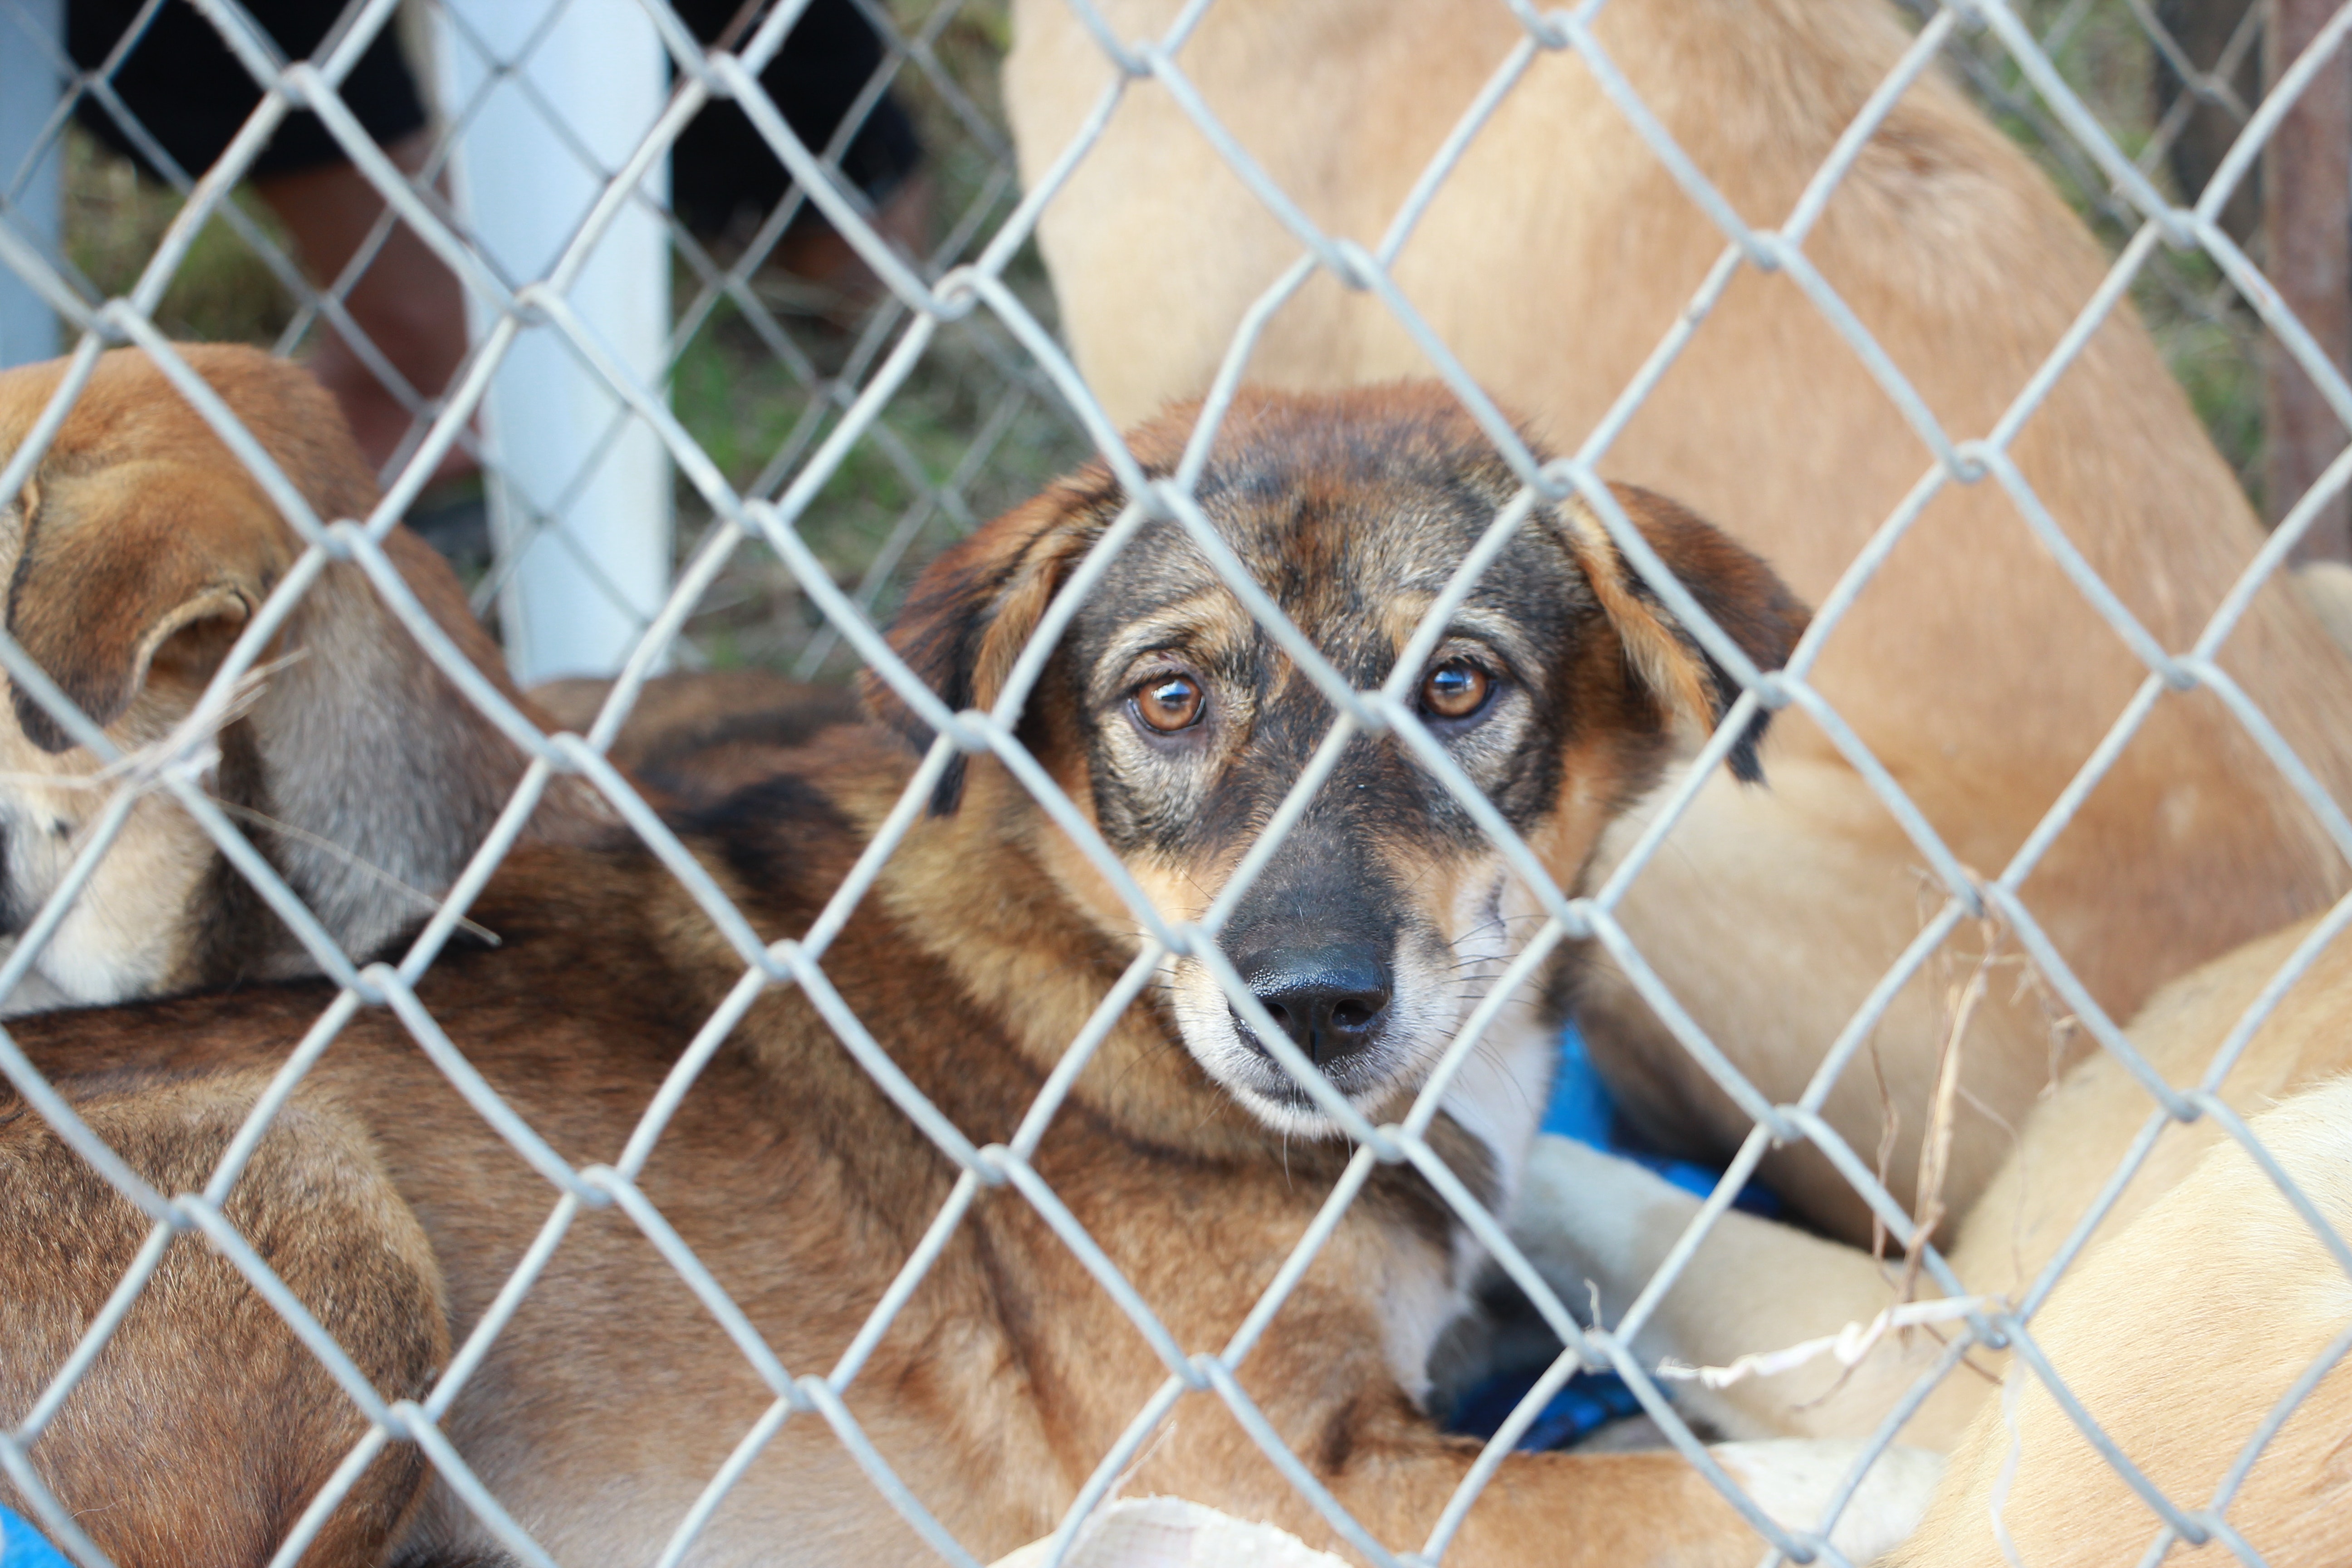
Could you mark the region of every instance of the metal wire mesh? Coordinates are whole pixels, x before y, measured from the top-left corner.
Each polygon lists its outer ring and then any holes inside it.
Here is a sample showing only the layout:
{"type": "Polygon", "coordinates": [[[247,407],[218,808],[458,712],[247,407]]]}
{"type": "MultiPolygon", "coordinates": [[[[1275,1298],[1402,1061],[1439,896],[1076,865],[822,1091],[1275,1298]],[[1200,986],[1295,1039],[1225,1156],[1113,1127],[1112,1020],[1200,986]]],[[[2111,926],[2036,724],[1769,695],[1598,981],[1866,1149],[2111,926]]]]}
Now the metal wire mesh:
{"type": "MultiPolygon", "coordinates": [[[[1894,1237],[1920,1243],[1911,1217],[1819,1112],[1897,989],[1966,921],[1997,916],[2099,1047],[2128,1065],[2153,1103],[2128,1166],[2168,1121],[2210,1117],[2272,1179],[2351,1274],[2352,1253],[2215,1091],[2259,1021],[2352,916],[2338,903],[2189,1090],[2168,1087],[2090,994],[2020,889],[2166,689],[2218,696],[2351,861],[2352,820],[2217,658],[2257,588],[2352,473],[2340,458],[2286,517],[2191,647],[2165,647],[2103,581],[2033,492],[2009,448],[2059,375],[2126,295],[2179,330],[2179,359],[2236,354],[2272,336],[2351,420],[2352,392],[2230,229],[2232,197],[2286,109],[2352,24],[2351,8],[2256,103],[2236,87],[2254,14],[2197,61],[2141,5],[2119,8],[2144,45],[2189,85],[2170,105],[2120,131],[2063,68],[2092,26],[2117,26],[2116,6],[1914,3],[1916,40],[1777,227],[1744,221],[1613,67],[1591,29],[1598,0],[1565,11],[1511,4],[1525,36],[1370,248],[1321,229],[1255,162],[1192,87],[1181,47],[1206,5],[1188,6],[1165,37],[1122,39],[1084,0],[1071,4],[1120,73],[1104,104],[1164,89],[1297,242],[1297,261],[1236,333],[1200,420],[1199,454],[1225,414],[1271,309],[1320,271],[1379,300],[1477,420],[1523,485],[1461,568],[1457,594],[1539,506],[1578,498],[1743,693],[1633,849],[1599,888],[1560,888],[1426,729],[1399,683],[1356,690],[1244,572],[1226,586],[1327,696],[1337,715],[1314,760],[1265,833],[1267,849],[1291,828],[1351,738],[1391,735],[1486,830],[1540,899],[1540,926],[1398,1122],[1376,1126],[1339,1095],[1275,1026],[1214,944],[1255,856],[1196,922],[1171,922],[1025,750],[1016,724],[1043,661],[1035,647],[989,711],[949,711],[876,629],[909,563],[1062,463],[1075,429],[1131,498],[1059,601],[1066,607],[1147,518],[1183,528],[1213,559],[1223,552],[1192,490],[1199,464],[1149,479],[1055,339],[1029,243],[1039,217],[1101,132],[1103,113],[1024,196],[1013,185],[1007,142],[981,89],[957,0],[927,9],[866,7],[887,43],[880,79],[922,95],[938,142],[962,162],[944,236],[929,255],[904,255],[876,230],[840,146],[804,144],[759,80],[802,7],[769,11],[730,47],[704,47],[662,0],[646,0],[676,78],[668,108],[625,165],[600,168],[605,197],[537,276],[513,277],[490,265],[436,195],[370,142],[338,94],[356,58],[396,18],[394,0],[356,0],[312,58],[285,59],[234,0],[192,0],[263,90],[229,152],[208,170],[168,170],[183,203],[131,284],[96,287],[0,216],[0,263],[37,290],[78,335],[70,369],[34,437],[0,470],[0,495],[14,494],[37,464],[100,351],[143,348],[259,481],[306,543],[304,560],[250,620],[200,710],[218,716],[317,574],[331,559],[355,563],[450,679],[533,760],[506,813],[410,950],[397,963],[357,966],[205,791],[201,758],[148,759],[147,788],[168,792],[297,934],[340,989],[201,1193],[150,1186],[82,1122],[0,1033],[0,1070],[152,1223],[148,1247],[37,1411],[0,1442],[0,1463],[65,1549],[88,1563],[104,1560],[41,1483],[27,1451],[183,1231],[200,1231],[290,1323],[371,1424],[277,1561],[293,1563],[375,1452],[398,1440],[419,1445],[435,1472],[522,1563],[551,1560],[467,1465],[440,1424],[583,1210],[617,1207],[661,1250],[773,1394],[773,1407],[668,1541],[677,1563],[752,1455],[785,1422],[823,1423],[890,1504],[946,1560],[974,1561],[879,1455],[844,1401],[864,1358],[854,1352],[828,1373],[785,1367],[635,1184],[677,1102],[667,1093],[615,1164],[572,1165],[500,1102],[420,1002],[416,988],[554,777],[584,777],[682,882],[743,966],[742,979],[698,1034],[674,1079],[678,1095],[754,999],[800,985],[818,1003],[846,1050],[960,1171],[962,1178],[857,1343],[871,1349],[983,1189],[1009,1187],[1032,1205],[1118,1303],[1167,1370],[1070,1504],[1058,1540],[1066,1549],[1183,1393],[1223,1400],[1269,1459],[1347,1544],[1374,1563],[1436,1562],[1494,1470],[1471,1471],[1431,1537],[1384,1542],[1364,1530],[1264,1419],[1235,1377],[1290,1291],[1379,1164],[1409,1163],[1440,1194],[1569,1347],[1558,1373],[1613,1367],[1684,1454],[1755,1526],[1769,1560],[1842,1561],[1826,1532],[1768,1518],[1678,1415],[1631,1345],[1696,1243],[1770,1142],[1811,1142],[1836,1163],[1894,1237]],[[1726,256],[1602,427],[1573,456],[1540,463],[1391,275],[1391,263],[1530,58],[1579,55],[1685,195],[1722,230],[1726,256]],[[1761,671],[1686,593],[1597,477],[1622,414],[1636,408],[1742,269],[1794,279],[1933,455],[1914,500],[1885,520],[1784,670],[1761,671]],[[1996,485],[2147,674],[2138,696],[2012,859],[1991,877],[1974,876],[1810,679],[1824,639],[1904,536],[1929,494],[1946,483],[1996,485]],[[662,447],[696,521],[676,583],[586,735],[540,733],[449,645],[385,556],[383,542],[527,331],[555,337],[662,447]],[[425,1397],[386,1404],[225,1216],[224,1205],[264,1130],[339,1031],[363,1008],[385,1008],[548,1185],[547,1223],[536,1246],[425,1397]],[[1630,883],[1759,710],[1796,708],[1834,741],[1931,869],[1944,905],[1822,1060],[1802,1096],[1777,1104],[1700,1031],[1617,918],[1630,883]],[[1692,1235],[1626,1317],[1610,1329],[1581,1325],[1424,1137],[1501,1002],[1563,941],[1597,941],[1752,1123],[1753,1131],[1692,1235]],[[1009,1142],[975,1145],[890,1062],[828,981],[824,961],[958,751],[998,757],[1122,895],[1142,934],[1133,961],[1009,1142]],[[1030,1162],[1078,1070],[1166,958],[1190,953],[1356,1148],[1322,1210],[1241,1331],[1223,1345],[1183,1344],[1102,1252],[1030,1162]],[[388,472],[383,503],[365,518],[320,518],[166,338],[163,305],[205,224],[218,220],[267,261],[298,304],[277,341],[291,349],[320,318],[356,336],[336,289],[315,289],[231,193],[289,110],[311,110],[397,214],[459,277],[487,327],[446,393],[408,391],[416,427],[388,472]],[[1948,430],[1806,254],[1822,208],[1902,91],[1940,61],[2037,139],[2116,243],[2109,279],[2008,413],[1980,436],[1948,430]],[[604,755],[643,684],[665,660],[749,657],[810,674],[863,664],[938,733],[906,796],[804,941],[768,943],[604,755]],[[793,192],[724,257],[675,225],[679,306],[663,376],[649,382],[617,364],[565,292],[694,110],[731,100],[796,181],[793,192]],[[763,258],[813,203],[881,280],[882,292],[847,331],[815,331],[765,289],[763,258]],[[772,422],[722,440],[680,417],[697,354],[780,389],[772,422]],[[2170,160],[2199,105],[2218,106],[2234,126],[2227,156],[2185,205],[2169,195],[2170,160]],[[856,501],[891,475],[887,504],[856,501]]],[[[2240,1468],[2204,1500],[2165,1497],[2074,1400],[2035,1345],[2032,1311],[2086,1244],[2095,1212],[2014,1307],[1986,1304],[1967,1319],[1964,1342],[2011,1347],[2160,1520],[2151,1562],[2175,1542],[2219,1541],[2257,1561],[2226,1521],[2240,1468]]],[[[74,739],[111,761],[116,749],[13,639],[0,637],[0,664],[74,739]]],[[[31,921],[0,971],[1,996],[29,973],[79,886],[71,879],[31,921]]],[[[1542,1384],[1491,1443],[1497,1460],[1550,1389],[1542,1384]]],[[[484,607],[522,541],[510,539],[482,576],[484,607]]],[[[2246,1437],[2250,1460],[2292,1412],[2291,1399],[2246,1437]]],[[[85,864],[103,854],[124,822],[119,810],[99,825],[85,864]]],[[[1945,1291],[1965,1294],[1932,1245],[1923,1266],[1945,1291]]],[[[103,70],[78,88],[121,112],[103,70]]],[[[1432,647],[1449,608],[1433,607],[1416,637],[1432,647]]]]}

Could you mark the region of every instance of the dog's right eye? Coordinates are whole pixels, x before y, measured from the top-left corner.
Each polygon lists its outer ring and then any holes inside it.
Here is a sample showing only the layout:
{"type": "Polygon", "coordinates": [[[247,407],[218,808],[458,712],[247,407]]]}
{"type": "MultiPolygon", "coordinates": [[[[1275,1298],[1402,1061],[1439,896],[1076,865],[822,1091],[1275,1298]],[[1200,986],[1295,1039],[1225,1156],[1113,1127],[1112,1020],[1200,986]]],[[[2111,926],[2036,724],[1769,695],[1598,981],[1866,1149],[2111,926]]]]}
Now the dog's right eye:
{"type": "Polygon", "coordinates": [[[1160,733],[1174,733],[1198,723],[1205,710],[1205,694],[1197,679],[1179,672],[1168,672],[1154,677],[1136,688],[1129,700],[1132,710],[1144,725],[1160,733]]]}
{"type": "Polygon", "coordinates": [[[1440,720],[1455,721],[1470,718],[1485,706],[1491,689],[1491,680],[1486,670],[1465,658],[1454,658],[1433,668],[1425,678],[1421,691],[1421,704],[1426,713],[1440,720]]]}

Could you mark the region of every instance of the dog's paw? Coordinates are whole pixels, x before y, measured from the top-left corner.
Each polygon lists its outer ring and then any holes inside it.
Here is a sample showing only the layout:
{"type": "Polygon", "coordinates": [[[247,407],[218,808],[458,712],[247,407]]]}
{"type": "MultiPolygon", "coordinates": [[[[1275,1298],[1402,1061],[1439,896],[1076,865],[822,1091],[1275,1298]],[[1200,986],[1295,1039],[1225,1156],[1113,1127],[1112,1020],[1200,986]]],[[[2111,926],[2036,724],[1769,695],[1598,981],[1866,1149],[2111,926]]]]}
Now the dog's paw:
{"type": "Polygon", "coordinates": [[[1558,1135],[1541,1135],[1535,1142],[1509,1218],[1510,1236],[1555,1290],[1575,1308],[1584,1307],[1590,1290],[1598,1290],[1602,1319],[1612,1321],[1622,1312],[1700,1205],[1699,1201],[1638,1164],[1558,1135]]]}
{"type": "MultiPolygon", "coordinates": [[[[1086,1526],[1077,1545],[1066,1561],[1066,1568],[1345,1568],[1340,1560],[1310,1548],[1291,1534],[1273,1526],[1239,1520],[1205,1506],[1174,1498],[1123,1499],[1098,1510],[1086,1526]]],[[[998,1562],[992,1568],[1041,1568],[1051,1557],[1050,1538],[1024,1547],[998,1562]]]]}
{"type": "MultiPolygon", "coordinates": [[[[1790,1528],[1814,1530],[1868,1446],[1861,1441],[1780,1439],[1720,1444],[1709,1451],[1771,1518],[1790,1528]]],[[[1926,1449],[1894,1446],[1879,1456],[1831,1531],[1832,1543],[1853,1563],[1869,1563],[1906,1539],[1921,1520],[1943,1471],[1943,1458],[1926,1449]]]]}

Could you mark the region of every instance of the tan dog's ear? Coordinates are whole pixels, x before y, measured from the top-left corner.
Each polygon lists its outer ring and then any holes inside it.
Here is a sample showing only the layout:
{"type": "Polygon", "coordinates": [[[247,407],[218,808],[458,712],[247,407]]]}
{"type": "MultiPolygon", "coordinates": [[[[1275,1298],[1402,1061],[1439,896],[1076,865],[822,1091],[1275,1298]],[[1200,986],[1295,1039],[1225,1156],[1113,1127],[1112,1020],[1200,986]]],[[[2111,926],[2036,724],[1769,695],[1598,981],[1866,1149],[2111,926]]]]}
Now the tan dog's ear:
{"type": "MultiPolygon", "coordinates": [[[[1619,485],[1611,488],[1631,521],[1696,602],[1759,669],[1776,669],[1783,666],[1809,623],[1809,612],[1764,562],[1717,529],[1670,500],[1636,487],[1619,485]]],[[[1672,715],[1711,731],[1738,698],[1740,686],[1670,612],[1612,541],[1598,518],[1579,500],[1561,507],[1572,547],[1641,681],[1672,715]]],[[[1763,778],[1757,751],[1770,717],[1759,710],[1726,759],[1735,777],[1748,784],[1763,778]]]]}
{"type": "MultiPolygon", "coordinates": [[[[225,655],[235,628],[249,618],[289,563],[289,532],[257,489],[197,465],[166,459],[118,462],[91,472],[43,476],[25,497],[24,544],[8,589],[5,628],[71,700],[101,726],[119,719],[138,697],[159,661],[190,681],[202,680],[225,655]],[[221,635],[172,639],[200,626],[221,635]]],[[[11,682],[16,717],[25,734],[46,752],[61,752],[75,743],[46,709],[11,682]]]]}
{"type": "MultiPolygon", "coordinates": [[[[1120,493],[1105,473],[1090,466],[984,526],[940,554],[915,582],[889,632],[889,644],[951,711],[992,706],[1069,569],[1117,514],[1120,493]]],[[[930,744],[932,730],[870,668],[860,679],[869,711],[920,748],[930,744]]],[[[960,802],[966,767],[959,755],[941,776],[929,806],[934,816],[952,813],[960,802]]]]}

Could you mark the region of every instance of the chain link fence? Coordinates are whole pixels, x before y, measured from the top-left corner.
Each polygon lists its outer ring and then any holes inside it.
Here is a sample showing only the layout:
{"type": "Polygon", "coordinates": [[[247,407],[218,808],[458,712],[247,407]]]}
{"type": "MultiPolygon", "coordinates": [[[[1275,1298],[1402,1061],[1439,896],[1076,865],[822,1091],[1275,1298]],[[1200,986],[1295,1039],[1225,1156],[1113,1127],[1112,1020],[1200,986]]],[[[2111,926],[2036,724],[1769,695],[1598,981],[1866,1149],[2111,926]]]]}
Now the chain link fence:
{"type": "MultiPolygon", "coordinates": [[[[251,1279],[342,1383],[372,1429],[276,1558],[299,1556],[384,1444],[419,1444],[443,1483],[519,1563],[551,1562],[440,1426],[553,1251],[534,1248],[425,1397],[386,1404],[223,1216],[237,1167],[305,1072],[361,1008],[389,1008],[478,1106],[498,1107],[492,1088],[447,1046],[416,986],[558,775],[578,775],[675,873],[741,961],[743,980],[698,1036],[702,1058],[767,988],[803,985],[836,1002],[824,963],[846,915],[916,820],[921,800],[957,752],[1009,763],[1113,888],[1127,889],[1140,946],[1010,1142],[978,1147],[899,1076],[860,1024],[836,1007],[843,1048],[866,1068],[962,1175],[859,1342],[887,1329],[980,1194],[1009,1186],[1066,1241],[1164,1362],[1166,1379],[1073,1498],[1056,1539],[1058,1557],[1189,1391],[1221,1399],[1341,1542],[1378,1563],[1438,1561],[1508,1449],[1571,1372],[1613,1370],[1670,1440],[1752,1523],[1766,1562],[1843,1560],[1823,1529],[1791,1529],[1769,1518],[1713,1458],[1632,1346],[1643,1318],[1771,1143],[1811,1142],[1830,1156],[1898,1244],[1924,1242],[1910,1215],[1818,1113],[1894,994],[1964,921],[1998,917],[2099,1047],[2132,1067],[2152,1099],[2133,1167],[2168,1121],[2216,1118],[2284,1191],[2293,1183],[2215,1093],[2221,1073],[2265,1012],[2352,917],[2339,903],[2221,1048],[2200,1089],[2166,1085],[2071,970],[2019,892],[2040,858],[2167,689],[2220,698],[2351,860],[2352,821],[2217,658],[2255,592],[2342,493],[2347,461],[2331,454],[2191,647],[2162,646],[2107,586],[2029,489],[2007,449],[2058,374],[2126,298],[2137,300],[2217,439],[2252,489],[2279,470],[2263,467],[2265,354],[2282,353],[2340,420],[2352,420],[2342,360],[2264,278],[2255,158],[2352,26],[2351,7],[2263,78],[2263,8],[1910,0],[1916,41],[1776,228],[1741,219],[1612,67],[1592,30],[1598,2],[1554,12],[1504,0],[1522,29],[1379,246],[1322,230],[1255,163],[1191,88],[1181,47],[1206,5],[1189,5],[1162,37],[1121,37],[1085,0],[1071,1],[1118,74],[1084,135],[1035,164],[1047,172],[1024,195],[994,97],[1003,13],[967,0],[859,0],[880,45],[861,111],[894,94],[919,128],[936,220],[895,239],[848,166],[859,110],[817,140],[761,85],[806,6],[754,7],[705,37],[662,0],[634,7],[667,58],[657,114],[616,160],[581,143],[595,195],[550,255],[521,271],[488,254],[446,195],[446,169],[478,104],[444,100],[412,167],[387,158],[341,95],[367,51],[404,26],[446,51],[476,47],[484,82],[513,82],[553,24],[501,43],[430,4],[353,0],[318,47],[292,60],[235,0],[190,0],[261,96],[209,167],[180,167],[161,145],[142,153],[171,189],[127,253],[83,245],[117,206],[152,201],[67,119],[80,100],[143,135],[110,79],[54,53],[59,33],[27,0],[0,0],[0,49],[45,48],[69,92],[0,181],[0,266],[64,323],[71,368],[32,437],[0,466],[0,495],[16,495],[110,343],[152,356],[263,486],[307,544],[241,636],[201,710],[224,712],[323,563],[354,562],[461,690],[533,759],[513,800],[422,934],[399,962],[360,967],[327,934],[202,784],[204,725],[186,727],[187,757],[148,758],[141,787],[170,793],[278,910],[341,994],[255,1107],[230,1162],[202,1193],[150,1188],[106,1148],[1,1036],[0,1066],[24,1098],[152,1222],[152,1241],[31,1418],[0,1437],[0,1462],[55,1541],[89,1564],[105,1561],[42,1483],[32,1456],[73,1380],[83,1373],[135,1301],[172,1237],[196,1230],[251,1279]],[[1124,93],[1167,92],[1297,242],[1298,259],[1239,326],[1201,419],[1213,430],[1274,307],[1318,272],[1378,300],[1490,436],[1523,486],[1454,578],[1462,592],[1538,507],[1580,499],[1743,693],[1652,826],[1601,888],[1556,887],[1394,684],[1359,691],[1291,626],[1265,591],[1239,574],[1226,583],[1338,715],[1311,763],[1211,914],[1172,923],[1135,889],[1118,858],[1029,757],[1016,729],[1025,681],[987,711],[950,712],[876,630],[913,568],[1082,454],[1098,456],[1129,498],[1063,601],[1081,593],[1147,519],[1166,520],[1216,552],[1187,475],[1150,479],[1058,342],[1032,233],[1124,93]],[[1686,196],[1722,230],[1727,261],[1675,326],[1621,406],[1635,408],[1743,268],[1796,279],[1933,453],[1931,480],[2003,486],[2021,517],[2146,669],[2141,697],[2006,867],[1974,875],[1808,679],[1822,639],[1918,515],[1891,516],[1785,671],[1760,671],[1687,595],[1622,510],[1598,474],[1608,434],[1540,462],[1393,282],[1389,264],[1531,58],[1578,55],[1686,196]],[[1627,887],[1759,711],[1795,708],[1845,748],[1934,879],[1941,909],[1826,1053],[1813,1088],[1778,1104],[1742,1078],[1694,1026],[1683,1031],[1705,1069],[1752,1118],[1752,1132],[1685,1242],[1628,1319],[1606,1329],[1579,1321],[1424,1137],[1446,1089],[1510,996],[1563,942],[1597,942],[1664,1017],[1685,1017],[1615,911],[1627,887]],[[1407,1116],[1374,1126],[1340,1098],[1266,1016],[1213,945],[1223,916],[1306,809],[1339,753],[1363,734],[1395,736],[1503,848],[1545,910],[1486,1000],[1466,1020],[1407,1116]],[[1172,954],[1197,956],[1355,1152],[1313,1224],[1233,1342],[1181,1344],[1031,1163],[1050,1120],[1118,1016],[1172,954]],[[1538,1309],[1567,1350],[1492,1439],[1430,1538],[1381,1542],[1353,1520],[1251,1403],[1234,1374],[1372,1173],[1382,1164],[1416,1168],[1538,1309]],[[1805,253],[1807,232],[1901,93],[1925,72],[1955,70],[2112,242],[2109,285],[1994,429],[1973,438],[1942,426],[1805,253]],[[502,366],[529,340],[551,344],[603,394],[611,436],[638,431],[675,476],[679,545],[666,593],[628,600],[636,619],[618,679],[585,735],[541,733],[465,664],[400,578],[383,541],[455,451],[486,467],[496,523],[472,551],[476,604],[487,615],[541,533],[600,481],[594,462],[545,487],[512,483],[478,419],[502,366]],[[264,216],[236,193],[291,112],[308,110],[387,204],[362,248],[380,247],[397,219],[421,237],[465,289],[477,330],[437,394],[377,364],[413,420],[385,463],[383,500],[369,517],[315,515],[171,337],[205,322],[198,274],[226,252],[281,292],[243,331],[299,353],[327,328],[364,337],[345,306],[362,264],[318,288],[264,216]],[[882,830],[806,941],[768,944],[604,755],[645,682],[667,666],[762,665],[814,679],[872,668],[939,739],[882,830]],[[773,203],[697,229],[671,205],[656,174],[706,104],[734,104],[790,179],[773,203]],[[581,314],[568,290],[632,214],[656,223],[667,251],[667,336],[635,368],[581,314]],[[814,208],[873,281],[838,289],[783,275],[774,257],[814,208]],[[31,209],[61,160],[70,205],[89,209],[54,234],[31,209]]],[[[630,1160],[573,1166],[509,1114],[495,1122],[520,1157],[547,1177],[551,1237],[581,1210],[616,1205],[669,1256],[775,1401],[674,1531],[664,1562],[692,1555],[697,1533],[759,1446],[786,1422],[828,1424],[894,1510],[946,1562],[976,1563],[861,1432],[845,1397],[858,1357],[828,1373],[783,1366],[635,1184],[674,1100],[649,1108],[630,1160]]],[[[2085,1436],[2153,1510],[2152,1563],[2175,1542],[2217,1540],[2255,1563],[2225,1518],[2244,1465],[2216,1496],[2166,1497],[2074,1403],[2085,1436]]],[[[1980,1301],[1958,1324],[1947,1373],[1970,1344],[2013,1347],[2063,1396],[2033,1343],[2031,1308],[2087,1241],[2089,1215],[2021,1305],[1980,1301]]],[[[117,752],[12,639],[0,662],[67,732],[110,762],[117,752]]],[[[79,883],[34,915],[0,972],[0,997],[25,980],[79,883]]],[[[1919,1246],[1926,1275],[1954,1298],[1969,1294],[1933,1247],[1919,1246]]],[[[102,857],[125,818],[112,814],[82,856],[102,857]]],[[[2293,1401],[2247,1436],[2250,1460],[2293,1401]]],[[[1442,599],[1415,635],[1429,647],[1447,610],[1442,599]]]]}

